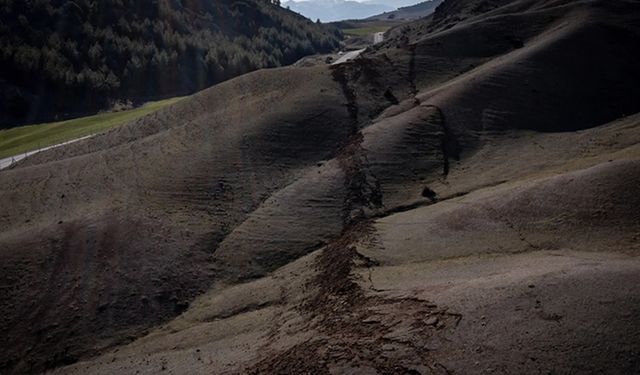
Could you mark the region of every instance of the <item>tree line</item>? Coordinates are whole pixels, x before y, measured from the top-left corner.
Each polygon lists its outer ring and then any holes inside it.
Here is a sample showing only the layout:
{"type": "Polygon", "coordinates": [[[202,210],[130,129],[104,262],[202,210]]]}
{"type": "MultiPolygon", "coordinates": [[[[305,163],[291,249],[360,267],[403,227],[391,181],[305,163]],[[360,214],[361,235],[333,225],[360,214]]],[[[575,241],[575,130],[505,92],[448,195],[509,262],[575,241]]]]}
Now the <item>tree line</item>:
{"type": "Polygon", "coordinates": [[[280,7],[277,0],[154,0],[148,1],[118,0],[0,0],[0,101],[0,126],[42,120],[105,108],[116,100],[142,101],[147,99],[188,94],[227,79],[256,69],[290,64],[305,55],[333,50],[338,46],[341,35],[337,29],[318,24],[280,7]]]}

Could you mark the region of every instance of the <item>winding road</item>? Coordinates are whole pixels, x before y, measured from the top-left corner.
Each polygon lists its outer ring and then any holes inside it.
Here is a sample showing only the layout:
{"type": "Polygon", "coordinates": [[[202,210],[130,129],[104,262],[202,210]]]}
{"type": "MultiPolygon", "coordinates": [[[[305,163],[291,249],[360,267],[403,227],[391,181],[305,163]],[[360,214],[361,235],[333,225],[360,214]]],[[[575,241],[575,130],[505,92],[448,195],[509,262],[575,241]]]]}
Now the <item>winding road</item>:
{"type": "Polygon", "coordinates": [[[35,150],[30,151],[9,157],[0,159],[0,170],[7,168],[17,162],[39,152],[44,151],[79,141],[92,137],[94,135],[89,135],[61,143],[45,147],[35,150]]]}
{"type": "MultiPolygon", "coordinates": [[[[334,62],[333,61],[332,65],[343,63],[353,59],[360,55],[362,52],[366,50],[366,48],[362,49],[351,51],[345,53],[338,59],[334,62]]],[[[377,32],[373,34],[373,44],[377,44],[382,42],[384,39],[384,32],[377,32]]]]}

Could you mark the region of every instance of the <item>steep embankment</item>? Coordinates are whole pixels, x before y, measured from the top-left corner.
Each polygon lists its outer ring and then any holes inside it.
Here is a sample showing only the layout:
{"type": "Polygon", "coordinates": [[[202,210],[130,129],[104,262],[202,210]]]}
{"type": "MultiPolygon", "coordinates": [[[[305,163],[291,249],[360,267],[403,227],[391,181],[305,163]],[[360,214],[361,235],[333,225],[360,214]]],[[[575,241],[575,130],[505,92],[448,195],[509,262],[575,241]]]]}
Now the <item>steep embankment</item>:
{"type": "Polygon", "coordinates": [[[65,373],[155,372],[163,370],[185,373],[351,373],[357,370],[382,373],[571,372],[634,372],[639,369],[638,270],[640,151],[638,65],[638,3],[628,1],[446,1],[430,21],[417,22],[352,62],[330,67],[280,69],[253,73],[214,87],[158,113],[101,136],[36,156],[0,174],[0,200],[9,203],[0,217],[1,282],[3,347],[2,370],[20,372],[82,361],[59,371],[65,373]],[[613,69],[602,74],[602,63],[613,69]]]}

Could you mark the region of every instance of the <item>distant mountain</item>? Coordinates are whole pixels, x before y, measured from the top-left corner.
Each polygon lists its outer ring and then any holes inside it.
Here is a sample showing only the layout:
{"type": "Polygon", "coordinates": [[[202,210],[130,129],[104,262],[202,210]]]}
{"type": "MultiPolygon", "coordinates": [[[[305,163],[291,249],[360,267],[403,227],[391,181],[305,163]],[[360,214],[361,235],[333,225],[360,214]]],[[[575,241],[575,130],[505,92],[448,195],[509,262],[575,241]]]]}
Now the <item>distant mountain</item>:
{"type": "Polygon", "coordinates": [[[330,22],[348,19],[360,19],[384,12],[393,10],[395,8],[388,5],[382,4],[344,0],[305,0],[301,1],[286,1],[282,5],[313,20],[319,20],[323,22],[330,22]]]}
{"type": "Polygon", "coordinates": [[[413,20],[428,16],[434,12],[438,5],[439,5],[445,0],[429,0],[411,6],[401,7],[394,11],[386,12],[368,18],[368,20],[413,20]]]}
{"type": "Polygon", "coordinates": [[[402,7],[406,7],[414,5],[421,1],[417,0],[371,0],[371,2],[374,2],[378,4],[381,4],[389,6],[395,9],[402,7]]]}
{"type": "Polygon", "coordinates": [[[140,2],[132,0],[77,0],[73,1],[17,1],[1,2],[0,11],[0,128],[17,124],[51,120],[57,115],[61,118],[104,109],[116,100],[138,100],[189,94],[213,84],[252,70],[289,64],[308,54],[330,51],[339,45],[339,32],[324,25],[318,25],[269,1],[255,0],[209,0],[140,2]]]}

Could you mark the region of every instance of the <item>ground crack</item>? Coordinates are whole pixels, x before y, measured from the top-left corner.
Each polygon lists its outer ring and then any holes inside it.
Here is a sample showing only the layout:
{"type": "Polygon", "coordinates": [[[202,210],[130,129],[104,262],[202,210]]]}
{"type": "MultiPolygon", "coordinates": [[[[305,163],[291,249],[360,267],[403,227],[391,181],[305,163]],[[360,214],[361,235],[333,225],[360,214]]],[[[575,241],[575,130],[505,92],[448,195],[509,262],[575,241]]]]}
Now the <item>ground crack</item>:
{"type": "Polygon", "coordinates": [[[327,245],[316,259],[317,276],[309,282],[309,287],[318,291],[299,305],[299,311],[310,318],[308,330],[317,331],[317,337],[292,346],[279,352],[272,351],[247,372],[252,374],[267,373],[300,373],[329,374],[333,366],[348,366],[341,369],[373,368],[380,373],[420,373],[418,369],[425,366],[437,374],[447,373],[439,367],[433,354],[436,349],[430,346],[431,338],[457,326],[462,316],[448,311],[428,301],[414,297],[394,297],[365,293],[358,281],[359,276],[351,271],[358,263],[372,268],[377,262],[358,252],[354,245],[375,235],[370,220],[362,220],[347,227],[339,238],[327,245]]]}

